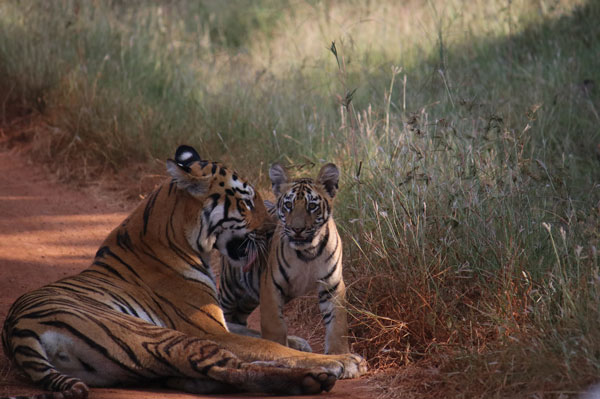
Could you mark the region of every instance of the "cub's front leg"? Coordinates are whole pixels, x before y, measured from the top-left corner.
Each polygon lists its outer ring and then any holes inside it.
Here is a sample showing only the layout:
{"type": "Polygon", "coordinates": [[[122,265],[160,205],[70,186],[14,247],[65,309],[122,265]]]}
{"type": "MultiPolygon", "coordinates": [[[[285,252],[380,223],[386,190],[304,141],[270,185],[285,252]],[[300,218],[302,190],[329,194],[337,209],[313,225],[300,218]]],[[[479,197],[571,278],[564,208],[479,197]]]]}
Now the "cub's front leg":
{"type": "Polygon", "coordinates": [[[349,353],[348,332],[345,292],[346,291],[343,279],[340,279],[336,285],[320,287],[318,295],[320,312],[321,311],[326,328],[325,353],[330,354],[340,354],[349,353]]]}
{"type": "Polygon", "coordinates": [[[263,338],[288,346],[287,333],[287,327],[283,315],[283,309],[284,301],[282,288],[275,282],[270,269],[268,269],[261,275],[260,300],[261,326],[261,333],[263,338]]]}

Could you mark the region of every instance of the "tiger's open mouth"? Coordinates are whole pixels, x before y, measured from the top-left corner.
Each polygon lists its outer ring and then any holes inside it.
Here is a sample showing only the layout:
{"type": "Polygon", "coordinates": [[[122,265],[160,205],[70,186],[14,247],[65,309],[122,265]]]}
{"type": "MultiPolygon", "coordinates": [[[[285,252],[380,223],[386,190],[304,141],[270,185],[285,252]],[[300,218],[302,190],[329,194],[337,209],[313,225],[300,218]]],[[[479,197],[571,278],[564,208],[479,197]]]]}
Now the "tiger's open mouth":
{"type": "Polygon", "coordinates": [[[234,261],[243,261],[245,257],[245,262],[243,267],[243,271],[247,272],[256,260],[258,256],[258,251],[256,246],[252,239],[248,237],[235,237],[227,243],[226,247],[228,256],[234,261]]]}

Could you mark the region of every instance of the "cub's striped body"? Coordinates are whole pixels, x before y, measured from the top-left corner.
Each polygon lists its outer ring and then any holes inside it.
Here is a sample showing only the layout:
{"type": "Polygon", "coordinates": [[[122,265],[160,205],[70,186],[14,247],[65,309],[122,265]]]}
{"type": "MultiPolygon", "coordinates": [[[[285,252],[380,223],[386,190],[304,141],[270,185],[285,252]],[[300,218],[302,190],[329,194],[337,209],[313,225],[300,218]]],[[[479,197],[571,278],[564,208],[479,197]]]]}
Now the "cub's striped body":
{"type": "Polygon", "coordinates": [[[365,367],[362,359],[348,356],[328,357],[301,353],[266,341],[229,333],[223,314],[218,304],[215,280],[209,266],[209,252],[215,247],[236,266],[243,267],[255,259],[256,249],[253,240],[256,229],[263,224],[266,213],[262,200],[250,185],[220,164],[201,160],[193,148],[182,145],[177,152],[174,160],[167,160],[167,168],[172,177],[147,198],[123,223],[110,233],[98,251],[92,265],[81,273],[25,294],[12,305],[1,334],[5,351],[15,364],[45,389],[56,392],[48,398],[86,398],[89,386],[108,386],[143,383],[149,380],[163,381],[169,386],[192,392],[217,392],[237,390],[288,393],[314,393],[330,389],[337,377],[361,375],[365,367]],[[272,367],[283,364],[289,368],[272,367]]]}
{"type": "Polygon", "coordinates": [[[282,313],[283,305],[292,299],[314,291],[318,291],[319,305],[326,328],[325,353],[348,353],[347,322],[345,307],[345,287],[342,275],[342,243],[332,216],[332,202],[338,186],[339,172],[334,164],[324,165],[315,181],[306,178],[289,181],[286,171],[276,163],[269,171],[277,201],[273,211],[278,221],[270,246],[267,264],[258,263],[246,272],[223,261],[223,269],[219,290],[221,302],[226,319],[233,331],[248,334],[253,332],[244,329],[248,315],[261,303],[261,331],[262,337],[302,350],[310,350],[308,344],[302,339],[287,336],[287,329],[282,313]]]}
{"type": "MultiPolygon", "coordinates": [[[[225,256],[220,256],[220,269],[221,269],[218,293],[221,306],[230,331],[251,335],[249,331],[245,331],[248,317],[260,305],[260,277],[262,273],[266,268],[267,257],[259,258],[247,271],[232,265],[225,256]]],[[[252,334],[260,337],[260,333],[252,334]]]]}

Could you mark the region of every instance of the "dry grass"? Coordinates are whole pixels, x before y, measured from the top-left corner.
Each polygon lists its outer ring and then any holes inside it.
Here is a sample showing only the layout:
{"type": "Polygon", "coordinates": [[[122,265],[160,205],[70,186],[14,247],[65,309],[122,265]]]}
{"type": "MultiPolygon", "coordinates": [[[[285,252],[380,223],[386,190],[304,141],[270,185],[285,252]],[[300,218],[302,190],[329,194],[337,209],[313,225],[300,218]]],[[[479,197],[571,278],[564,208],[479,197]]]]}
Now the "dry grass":
{"type": "MultiPolygon", "coordinates": [[[[394,378],[382,377],[385,384],[398,382],[401,395],[473,397],[539,397],[579,391],[596,380],[600,366],[599,301],[600,192],[598,167],[600,79],[597,63],[600,9],[594,1],[568,0],[466,2],[274,2],[265,0],[249,7],[240,0],[219,7],[212,2],[124,5],[119,2],[73,7],[77,2],[35,3],[4,2],[0,8],[0,69],[8,81],[1,104],[18,104],[35,111],[47,127],[29,132],[35,156],[53,162],[58,173],[66,178],[93,179],[111,169],[131,176],[131,163],[168,157],[178,143],[189,143],[235,167],[266,189],[268,164],[276,160],[303,168],[303,174],[327,160],[337,163],[343,173],[335,217],[345,242],[345,273],[349,288],[354,349],[367,357],[374,368],[404,367],[394,378]],[[423,381],[406,385],[414,377],[423,381]]],[[[305,301],[290,312],[302,317],[305,301]]]]}

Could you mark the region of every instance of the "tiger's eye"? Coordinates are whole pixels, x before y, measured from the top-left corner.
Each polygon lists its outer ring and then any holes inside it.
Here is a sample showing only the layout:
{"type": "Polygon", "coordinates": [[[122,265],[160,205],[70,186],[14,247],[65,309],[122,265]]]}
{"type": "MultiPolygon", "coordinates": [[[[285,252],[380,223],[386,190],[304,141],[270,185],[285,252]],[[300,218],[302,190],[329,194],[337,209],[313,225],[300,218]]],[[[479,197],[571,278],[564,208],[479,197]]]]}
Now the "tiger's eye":
{"type": "Polygon", "coordinates": [[[317,207],[317,205],[313,203],[310,203],[308,206],[308,210],[311,211],[315,210],[317,207]]]}
{"type": "Polygon", "coordinates": [[[290,201],[285,201],[284,204],[285,208],[290,209],[291,209],[292,205],[292,202],[290,201]]]}

